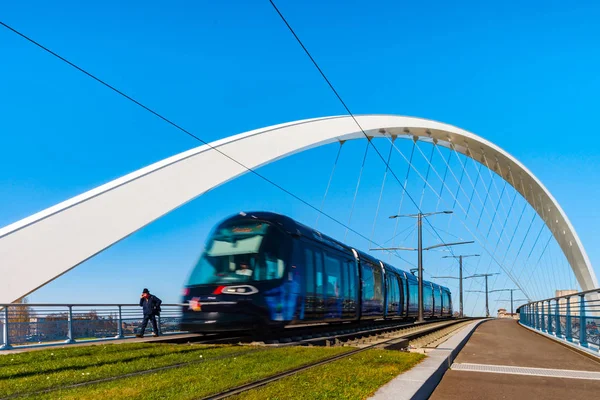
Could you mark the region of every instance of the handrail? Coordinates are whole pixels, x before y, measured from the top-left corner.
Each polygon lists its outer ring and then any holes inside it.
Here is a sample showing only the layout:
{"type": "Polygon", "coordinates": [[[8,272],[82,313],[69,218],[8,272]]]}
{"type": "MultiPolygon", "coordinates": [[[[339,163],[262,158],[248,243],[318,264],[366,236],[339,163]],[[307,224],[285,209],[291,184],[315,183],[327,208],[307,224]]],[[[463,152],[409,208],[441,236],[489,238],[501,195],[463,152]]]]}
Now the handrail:
{"type": "Polygon", "coordinates": [[[600,288],[597,288],[593,289],[561,296],[552,297],[550,298],[533,301],[530,302],[522,305],[517,308],[518,313],[520,308],[530,304],[534,304],[536,303],[549,301],[559,299],[566,299],[571,297],[585,295],[596,292],[596,293],[600,293],[600,288]]]}
{"type": "MultiPolygon", "coordinates": [[[[8,350],[15,347],[21,348],[68,344],[84,341],[97,341],[132,338],[142,333],[142,326],[144,318],[143,310],[139,303],[116,304],[104,303],[99,304],[83,303],[0,303],[0,350],[8,350]]],[[[147,332],[166,334],[177,334],[184,333],[180,328],[182,315],[188,303],[161,303],[161,312],[157,316],[157,331],[149,324],[147,332]]]]}
{"type": "Polygon", "coordinates": [[[523,305],[517,308],[519,315],[519,324],[561,341],[567,342],[572,345],[597,355],[600,350],[600,295],[600,289],[594,289],[532,302],[523,305]]]}

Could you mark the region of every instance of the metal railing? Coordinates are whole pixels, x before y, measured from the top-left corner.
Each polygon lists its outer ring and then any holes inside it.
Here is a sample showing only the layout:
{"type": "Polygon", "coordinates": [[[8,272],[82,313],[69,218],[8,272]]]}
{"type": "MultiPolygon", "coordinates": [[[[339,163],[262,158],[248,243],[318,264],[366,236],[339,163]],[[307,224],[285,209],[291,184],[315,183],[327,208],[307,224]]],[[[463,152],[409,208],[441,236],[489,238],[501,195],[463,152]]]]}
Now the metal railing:
{"type": "MultiPolygon", "coordinates": [[[[14,304],[0,304],[0,350],[6,350],[17,347],[31,347],[108,340],[131,338],[140,333],[143,316],[142,308],[137,304],[34,304],[30,303],[14,304]]],[[[186,333],[179,330],[183,304],[162,304],[160,316],[156,317],[160,334],[175,334],[186,333]]],[[[150,334],[154,333],[151,322],[148,322],[145,333],[150,334]]]]}
{"type": "Polygon", "coordinates": [[[520,315],[520,323],[524,325],[595,352],[600,351],[600,289],[591,290],[533,302],[524,305],[518,308],[520,315]]]}

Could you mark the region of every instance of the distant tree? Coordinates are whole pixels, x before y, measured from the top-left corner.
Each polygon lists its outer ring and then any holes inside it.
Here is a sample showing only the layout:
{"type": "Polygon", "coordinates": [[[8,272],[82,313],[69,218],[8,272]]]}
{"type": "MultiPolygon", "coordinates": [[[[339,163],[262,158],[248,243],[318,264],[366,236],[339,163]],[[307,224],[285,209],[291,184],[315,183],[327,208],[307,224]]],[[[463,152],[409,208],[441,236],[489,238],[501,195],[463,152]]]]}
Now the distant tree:
{"type": "Polygon", "coordinates": [[[14,304],[20,304],[17,306],[9,307],[8,319],[9,321],[9,337],[12,343],[24,343],[30,331],[30,312],[29,307],[24,305],[28,303],[28,299],[24,297],[14,302],[14,304]]]}

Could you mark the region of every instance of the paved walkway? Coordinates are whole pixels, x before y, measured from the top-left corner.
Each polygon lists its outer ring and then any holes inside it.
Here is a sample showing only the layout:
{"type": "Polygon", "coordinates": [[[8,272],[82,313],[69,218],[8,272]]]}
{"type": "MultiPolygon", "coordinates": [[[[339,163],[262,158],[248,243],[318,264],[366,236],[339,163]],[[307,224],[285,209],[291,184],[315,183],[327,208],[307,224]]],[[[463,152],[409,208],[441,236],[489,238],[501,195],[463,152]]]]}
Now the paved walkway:
{"type": "Polygon", "coordinates": [[[434,400],[507,399],[513,400],[556,399],[589,399],[597,397],[600,392],[600,363],[518,325],[517,321],[506,319],[498,319],[485,322],[479,325],[452,365],[430,398],[434,400]]]}

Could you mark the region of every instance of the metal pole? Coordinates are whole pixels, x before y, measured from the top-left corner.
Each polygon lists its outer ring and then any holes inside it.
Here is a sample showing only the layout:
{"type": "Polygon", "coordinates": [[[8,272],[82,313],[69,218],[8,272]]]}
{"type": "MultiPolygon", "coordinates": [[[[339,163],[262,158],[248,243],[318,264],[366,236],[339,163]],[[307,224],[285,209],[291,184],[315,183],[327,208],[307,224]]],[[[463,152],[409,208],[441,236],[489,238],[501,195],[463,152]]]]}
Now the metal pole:
{"type": "Polygon", "coordinates": [[[510,290],[511,296],[511,317],[513,316],[514,312],[513,298],[513,294],[514,290],[512,289],[510,290]]]}
{"type": "Polygon", "coordinates": [[[566,300],[567,309],[566,310],[566,340],[568,341],[572,341],[572,325],[571,316],[570,301],[570,297],[567,297],[566,300]]]}
{"type": "Polygon", "coordinates": [[[423,313],[423,277],[422,254],[423,251],[422,246],[422,222],[423,214],[419,212],[417,216],[418,234],[418,298],[418,322],[424,322],[423,313]]]}
{"type": "Polygon", "coordinates": [[[459,272],[460,300],[460,317],[462,318],[464,317],[463,310],[463,265],[462,263],[463,257],[461,254],[459,257],[459,272]]]}
{"type": "Polygon", "coordinates": [[[4,307],[3,328],[3,341],[4,341],[2,346],[0,346],[0,350],[7,350],[13,348],[10,344],[9,335],[9,306],[4,307]]]}
{"type": "Polygon", "coordinates": [[[485,278],[486,297],[486,317],[488,317],[490,316],[489,311],[488,292],[488,275],[486,275],[485,278]]]}
{"type": "Polygon", "coordinates": [[[551,304],[551,300],[548,300],[548,327],[547,332],[550,333],[551,333],[553,328],[552,325],[552,319],[551,304]]]}
{"type": "Polygon", "coordinates": [[[586,326],[585,303],[585,295],[581,294],[583,295],[580,295],[580,333],[579,344],[584,347],[587,347],[587,331],[586,326]]]}
{"type": "Polygon", "coordinates": [[[123,338],[122,323],[122,306],[120,305],[118,305],[118,333],[117,338],[123,338]]]}
{"type": "Polygon", "coordinates": [[[555,333],[557,337],[560,337],[561,335],[561,325],[560,321],[559,304],[559,299],[556,299],[555,310],[555,322],[556,324],[555,329],[555,333]]]}
{"type": "Polygon", "coordinates": [[[541,331],[544,331],[545,329],[546,324],[545,322],[544,307],[544,303],[542,300],[541,305],[541,331]]]}
{"type": "Polygon", "coordinates": [[[68,337],[65,343],[74,343],[75,341],[73,338],[73,322],[72,307],[70,304],[68,307],[68,337]]]}

